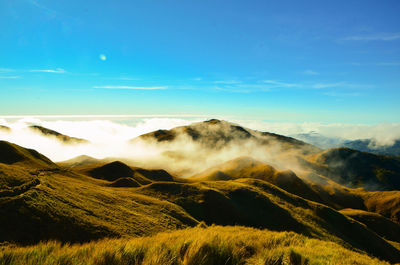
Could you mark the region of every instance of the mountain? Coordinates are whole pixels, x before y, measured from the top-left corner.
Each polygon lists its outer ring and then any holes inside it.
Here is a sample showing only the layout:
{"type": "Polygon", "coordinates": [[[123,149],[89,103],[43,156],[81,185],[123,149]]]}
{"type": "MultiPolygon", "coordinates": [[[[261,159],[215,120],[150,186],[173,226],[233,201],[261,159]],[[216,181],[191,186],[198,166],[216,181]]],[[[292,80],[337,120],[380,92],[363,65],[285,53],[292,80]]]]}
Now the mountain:
{"type": "Polygon", "coordinates": [[[387,145],[378,145],[374,139],[364,139],[360,140],[346,141],[343,145],[343,146],[361,151],[366,152],[383,155],[398,156],[400,156],[400,140],[395,140],[393,144],[387,145]]]}
{"type": "Polygon", "coordinates": [[[292,137],[314,145],[320,148],[325,149],[332,148],[345,147],[356,150],[381,155],[396,156],[400,156],[400,140],[395,140],[392,144],[386,145],[381,145],[376,143],[378,142],[374,139],[367,139],[347,140],[342,138],[336,137],[328,137],[318,133],[314,132],[305,133],[289,135],[292,137]]]}
{"type": "MultiPolygon", "coordinates": [[[[235,159],[240,156],[256,157],[272,167],[281,171],[286,170],[286,176],[290,177],[290,169],[294,174],[318,184],[322,181],[332,180],[342,185],[352,188],[362,187],[368,190],[393,190],[400,189],[400,159],[396,158],[362,152],[348,148],[333,148],[326,150],[322,150],[314,146],[290,137],[264,132],[256,131],[227,122],[213,119],[212,120],[174,128],[170,130],[161,130],[149,133],[135,138],[130,142],[144,141],[163,150],[164,159],[168,161],[160,166],[176,174],[188,176],[195,175],[205,170],[196,165],[204,165],[208,168],[219,165],[229,160],[235,159]],[[184,169],[174,171],[180,164],[184,169]],[[221,157],[225,158],[224,162],[221,157]]],[[[218,171],[213,177],[222,179],[227,176],[218,171]]]]}
{"type": "Polygon", "coordinates": [[[145,134],[131,140],[133,142],[140,140],[149,142],[166,143],[184,141],[192,141],[199,144],[203,147],[210,149],[218,150],[231,144],[239,145],[247,141],[251,140],[258,144],[268,146],[266,145],[276,144],[285,150],[297,150],[303,153],[312,153],[320,151],[320,149],[314,146],[290,137],[288,137],[272,133],[255,131],[223,120],[212,119],[207,121],[196,123],[186,126],[177,127],[170,130],[160,130],[145,134]]]}
{"type": "Polygon", "coordinates": [[[35,132],[38,132],[44,136],[50,136],[54,137],[58,140],[64,143],[71,144],[84,144],[89,143],[89,141],[84,139],[72,137],[65,135],[53,130],[37,125],[33,125],[28,127],[35,132]]]}
{"type": "Polygon", "coordinates": [[[359,151],[347,148],[334,148],[309,156],[308,161],[304,164],[316,172],[333,180],[343,185],[351,187],[362,187],[369,190],[400,190],[400,158],[383,156],[359,151]]]}

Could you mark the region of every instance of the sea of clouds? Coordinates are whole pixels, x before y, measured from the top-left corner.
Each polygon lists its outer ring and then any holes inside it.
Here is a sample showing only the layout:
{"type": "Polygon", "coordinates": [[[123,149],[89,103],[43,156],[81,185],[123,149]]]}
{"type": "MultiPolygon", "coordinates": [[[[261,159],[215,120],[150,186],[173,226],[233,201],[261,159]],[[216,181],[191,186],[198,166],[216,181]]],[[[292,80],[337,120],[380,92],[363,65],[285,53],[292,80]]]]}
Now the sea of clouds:
{"type": "MultiPolygon", "coordinates": [[[[25,147],[34,149],[47,156],[54,161],[61,161],[73,158],[80,155],[88,155],[96,158],[117,157],[128,157],[134,159],[143,159],[152,157],[161,151],[137,143],[135,145],[127,144],[128,141],[140,135],[160,129],[168,129],[193,123],[203,121],[209,118],[201,117],[95,117],[60,117],[54,116],[50,118],[44,117],[26,117],[0,118],[0,124],[11,128],[10,132],[0,129],[0,140],[5,140],[25,147]],[[89,140],[91,144],[65,144],[53,137],[44,136],[37,132],[27,127],[31,125],[39,125],[69,136],[89,140]]],[[[293,135],[303,133],[315,132],[325,136],[350,140],[372,138],[380,145],[391,145],[396,139],[400,139],[400,123],[385,123],[372,125],[362,124],[348,124],[336,123],[332,124],[314,123],[294,123],[272,122],[252,120],[240,120],[230,119],[230,121],[251,129],[276,133],[286,135],[293,135]]]]}

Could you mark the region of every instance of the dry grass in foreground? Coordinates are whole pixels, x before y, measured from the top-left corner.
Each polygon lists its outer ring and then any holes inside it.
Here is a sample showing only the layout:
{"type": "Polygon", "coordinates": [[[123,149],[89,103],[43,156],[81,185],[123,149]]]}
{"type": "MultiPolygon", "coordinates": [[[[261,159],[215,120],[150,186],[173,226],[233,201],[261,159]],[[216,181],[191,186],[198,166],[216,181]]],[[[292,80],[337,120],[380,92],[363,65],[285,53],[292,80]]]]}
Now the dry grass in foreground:
{"type": "Polygon", "coordinates": [[[6,246],[0,247],[0,265],[19,264],[56,264],[60,265],[73,264],[94,264],[98,265],[131,264],[160,264],[164,265],[181,264],[189,265],[210,264],[222,265],[241,264],[271,264],[275,265],[292,264],[298,265],[309,264],[347,264],[389,264],[363,254],[348,250],[335,243],[313,239],[291,232],[274,232],[238,226],[232,227],[211,226],[207,228],[198,227],[166,233],[161,233],[151,237],[147,237],[124,239],[106,239],[85,244],[63,245],[57,242],[48,242],[29,247],[20,247],[6,246]]]}

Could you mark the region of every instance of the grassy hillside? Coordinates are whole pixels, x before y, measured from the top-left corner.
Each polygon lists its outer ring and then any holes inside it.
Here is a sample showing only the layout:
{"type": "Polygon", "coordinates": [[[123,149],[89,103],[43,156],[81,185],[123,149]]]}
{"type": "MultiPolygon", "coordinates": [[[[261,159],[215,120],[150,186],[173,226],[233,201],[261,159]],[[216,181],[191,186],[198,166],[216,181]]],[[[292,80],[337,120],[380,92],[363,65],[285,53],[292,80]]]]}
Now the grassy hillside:
{"type": "Polygon", "coordinates": [[[368,228],[380,235],[380,236],[392,241],[398,241],[400,238],[400,225],[381,215],[376,213],[361,210],[351,209],[344,209],[340,211],[340,212],[368,226],[368,228]]]}
{"type": "MultiPolygon", "coordinates": [[[[130,166],[118,161],[107,163],[95,160],[73,166],[64,167],[56,165],[45,157],[34,151],[6,142],[0,142],[0,159],[0,225],[1,229],[0,240],[22,244],[30,244],[45,240],[57,240],[63,242],[86,242],[107,237],[151,236],[159,232],[191,227],[203,222],[208,225],[236,225],[280,231],[290,231],[317,239],[336,243],[343,247],[367,253],[378,258],[392,262],[400,262],[400,251],[377,234],[383,233],[371,230],[363,224],[325,205],[302,198],[311,195],[324,199],[321,192],[307,194],[318,190],[299,179],[294,173],[281,171],[250,158],[241,158],[227,162],[216,169],[207,170],[196,179],[188,180],[173,176],[164,170],[148,169],[130,166]],[[225,176],[221,182],[220,174],[225,176]],[[291,190],[291,194],[283,189],[291,190]]],[[[372,193],[348,189],[349,194],[355,194],[366,203],[373,198],[362,197],[372,193]]],[[[399,242],[395,237],[390,239],[399,242]]],[[[332,193],[324,188],[327,193],[332,193]]]]}
{"type": "Polygon", "coordinates": [[[8,165],[14,165],[27,167],[34,168],[53,168],[57,167],[52,161],[43,155],[33,149],[29,149],[23,148],[15,144],[10,143],[6,141],[0,141],[0,163],[8,165]]]}
{"type": "Polygon", "coordinates": [[[368,190],[396,190],[400,189],[400,158],[383,156],[359,151],[347,148],[335,148],[333,149],[329,149],[320,153],[310,156],[307,163],[306,161],[303,166],[310,168],[319,174],[323,175],[344,185],[352,187],[362,187],[368,190]]]}
{"type": "Polygon", "coordinates": [[[241,157],[228,161],[222,164],[206,170],[190,178],[190,180],[199,181],[207,181],[232,180],[242,178],[250,178],[263,180],[273,184],[285,190],[286,191],[304,198],[318,202],[322,202],[322,200],[318,194],[313,190],[301,179],[293,172],[289,170],[280,171],[269,165],[256,160],[250,157],[241,157]]]}
{"type": "Polygon", "coordinates": [[[151,237],[147,237],[128,239],[107,239],[80,245],[62,245],[56,242],[41,243],[35,246],[22,248],[18,247],[0,247],[0,264],[9,265],[24,264],[28,265],[39,264],[67,264],[120,265],[133,264],[196,265],[201,264],[206,265],[223,264],[227,265],[246,264],[272,264],[276,265],[327,264],[346,265],[350,264],[367,265],[383,265],[388,263],[370,257],[363,253],[354,252],[334,243],[313,239],[291,232],[274,232],[243,227],[227,227],[214,226],[206,228],[194,228],[176,231],[169,233],[161,233],[151,237]]]}

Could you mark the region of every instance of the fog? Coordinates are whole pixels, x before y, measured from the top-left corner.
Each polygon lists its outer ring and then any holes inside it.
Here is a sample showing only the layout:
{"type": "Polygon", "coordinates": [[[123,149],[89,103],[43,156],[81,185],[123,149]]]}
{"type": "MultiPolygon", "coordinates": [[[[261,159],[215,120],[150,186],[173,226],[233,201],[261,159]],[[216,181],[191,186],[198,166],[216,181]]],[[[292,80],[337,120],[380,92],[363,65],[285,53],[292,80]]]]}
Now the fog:
{"type": "MultiPolygon", "coordinates": [[[[216,127],[203,125],[195,127],[203,137],[198,141],[194,141],[186,134],[179,134],[174,141],[170,142],[142,141],[143,140],[129,141],[140,135],[160,129],[168,129],[193,123],[203,121],[205,118],[141,118],[118,120],[106,119],[66,120],[58,119],[48,120],[36,118],[0,119],[0,125],[10,127],[10,131],[0,129],[0,139],[12,142],[27,148],[33,148],[56,162],[67,160],[82,155],[86,155],[100,159],[109,157],[126,161],[132,165],[141,166],[149,168],[162,168],[179,175],[188,176],[198,173],[208,168],[241,156],[249,156],[273,166],[280,170],[290,169],[301,175],[305,171],[298,162],[297,157],[301,156],[302,150],[284,148],[281,143],[270,140],[268,145],[262,145],[252,138],[246,138],[244,133],[240,131],[232,131],[231,127],[226,123],[216,127]],[[44,136],[40,132],[30,129],[29,125],[39,125],[69,136],[85,139],[91,142],[83,144],[67,144],[52,136],[44,136]],[[214,141],[211,136],[217,134],[221,140],[214,141]],[[225,144],[224,139],[234,139],[225,144]]],[[[238,122],[245,127],[282,134],[303,133],[313,131],[332,137],[338,137],[350,139],[369,138],[375,138],[379,144],[389,144],[400,135],[400,124],[356,125],[305,123],[301,124],[260,122],[247,120],[238,122]]],[[[254,134],[258,133],[250,130],[254,134]]]]}

